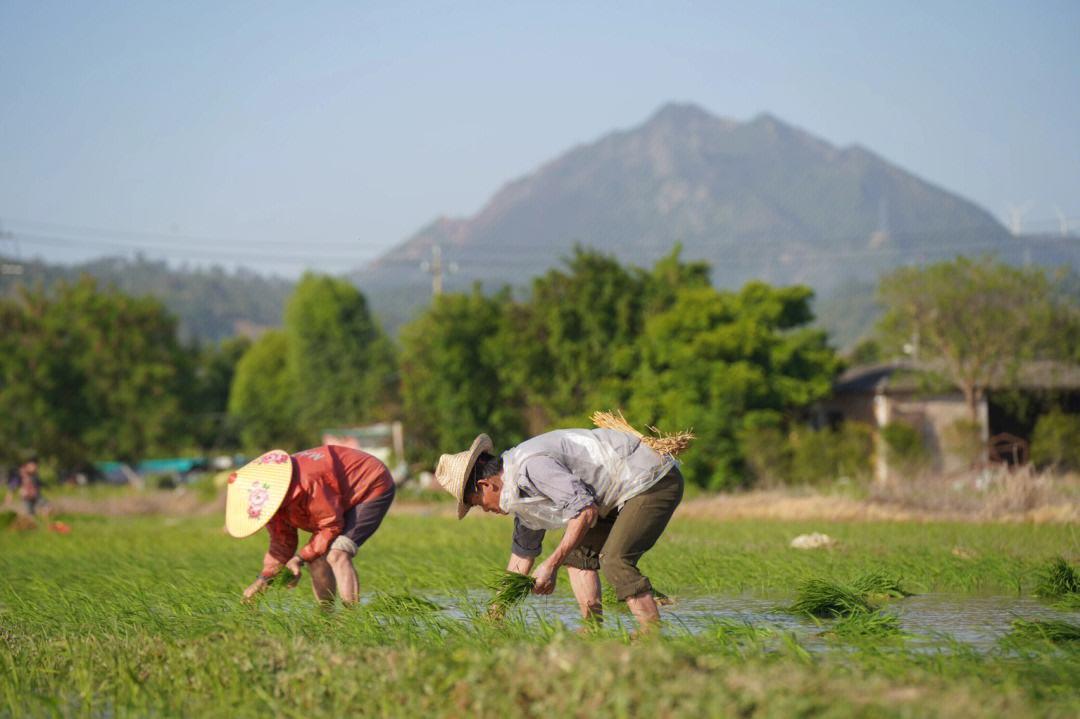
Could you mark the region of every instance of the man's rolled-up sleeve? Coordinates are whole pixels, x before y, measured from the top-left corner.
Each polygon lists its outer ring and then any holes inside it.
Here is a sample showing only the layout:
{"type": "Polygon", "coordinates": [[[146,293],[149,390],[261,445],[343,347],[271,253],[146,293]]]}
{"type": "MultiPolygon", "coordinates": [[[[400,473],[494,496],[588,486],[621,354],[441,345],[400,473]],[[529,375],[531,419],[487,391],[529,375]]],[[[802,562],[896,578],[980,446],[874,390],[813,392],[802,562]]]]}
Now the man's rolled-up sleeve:
{"type": "Polygon", "coordinates": [[[542,544],[545,534],[545,530],[541,529],[534,530],[524,526],[519,519],[515,518],[511,551],[515,555],[523,557],[538,557],[542,551],[542,544]]]}
{"type": "Polygon", "coordinates": [[[587,507],[595,505],[596,501],[592,489],[560,462],[553,458],[545,456],[537,456],[528,460],[525,465],[525,472],[532,487],[553,502],[557,508],[569,510],[570,516],[576,516],[587,507]]]}

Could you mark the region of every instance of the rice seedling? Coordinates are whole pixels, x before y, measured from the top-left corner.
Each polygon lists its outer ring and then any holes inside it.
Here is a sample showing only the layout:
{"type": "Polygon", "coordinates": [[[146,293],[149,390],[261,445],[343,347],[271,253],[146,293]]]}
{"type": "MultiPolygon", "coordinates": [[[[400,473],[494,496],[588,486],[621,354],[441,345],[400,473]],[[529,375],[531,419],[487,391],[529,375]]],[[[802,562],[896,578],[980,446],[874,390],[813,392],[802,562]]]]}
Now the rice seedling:
{"type": "MultiPolygon", "coordinates": [[[[254,607],[240,606],[240,594],[260,565],[266,537],[236,543],[222,536],[218,517],[184,519],[170,525],[157,518],[70,518],[72,535],[0,533],[0,716],[237,716],[359,713],[384,716],[576,715],[584,706],[597,715],[649,714],[666,716],[739,715],[920,716],[937,712],[969,716],[1074,716],[1080,661],[1076,643],[1026,639],[1021,649],[977,647],[963,643],[912,646],[878,641],[826,642],[809,635],[804,622],[723,621],[680,632],[676,614],[667,613],[663,635],[627,646],[618,617],[581,642],[554,616],[575,614],[567,581],[560,584],[554,600],[496,623],[481,620],[486,593],[476,568],[497,565],[506,559],[506,524],[392,513],[355,559],[366,603],[354,611],[319,611],[305,585],[302,591],[269,593],[254,607]],[[427,596],[447,611],[429,611],[427,596]]],[[[782,595],[810,572],[846,577],[877,570],[929,591],[1014,593],[1016,578],[1030,579],[1043,558],[1074,541],[1074,528],[1052,525],[957,525],[849,524],[677,520],[647,559],[647,574],[674,595],[756,595],[755,602],[782,595]],[[792,534],[819,528],[843,539],[845,554],[793,558],[786,545],[792,534]],[[978,550],[979,561],[958,563],[948,550],[959,542],[978,550]]]]}
{"type": "Polygon", "coordinates": [[[822,618],[836,618],[875,612],[875,607],[868,602],[863,593],[842,584],[823,579],[808,579],[798,587],[796,600],[788,609],[793,613],[822,618]]]}
{"type": "Polygon", "coordinates": [[[1035,594],[1040,597],[1047,598],[1060,598],[1075,594],[1080,594],[1080,575],[1064,558],[1059,556],[1052,560],[1038,573],[1036,581],[1035,594]]]}
{"type": "Polygon", "coordinates": [[[822,633],[825,636],[838,639],[850,640],[882,639],[899,637],[902,633],[898,617],[878,611],[870,613],[859,613],[846,616],[836,620],[829,629],[822,633]]]}
{"type": "Polygon", "coordinates": [[[391,594],[379,591],[375,594],[371,601],[367,603],[366,608],[370,611],[382,614],[392,614],[407,615],[428,614],[441,611],[441,606],[425,598],[408,593],[391,594]]]}
{"type": "Polygon", "coordinates": [[[504,571],[499,573],[486,585],[495,593],[489,604],[493,614],[497,613],[501,617],[510,609],[526,599],[535,585],[535,579],[527,575],[508,571],[504,571]]]}
{"type": "Polygon", "coordinates": [[[1013,621],[1011,636],[1015,638],[1042,640],[1057,644],[1071,644],[1080,642],[1080,625],[1061,620],[1047,620],[1031,621],[1018,619],[1013,621]]]}
{"type": "Polygon", "coordinates": [[[851,587],[855,592],[872,599],[900,599],[914,595],[901,587],[899,578],[891,576],[881,571],[875,571],[860,576],[851,583],[851,587]]]}

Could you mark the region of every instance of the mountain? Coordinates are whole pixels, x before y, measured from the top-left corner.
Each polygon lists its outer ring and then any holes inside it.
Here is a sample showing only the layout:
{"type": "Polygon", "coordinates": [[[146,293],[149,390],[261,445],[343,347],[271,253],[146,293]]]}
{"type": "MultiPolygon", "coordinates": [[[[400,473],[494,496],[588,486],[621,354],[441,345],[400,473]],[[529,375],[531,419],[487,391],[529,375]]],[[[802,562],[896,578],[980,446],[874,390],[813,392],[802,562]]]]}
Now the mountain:
{"type": "Polygon", "coordinates": [[[429,296],[430,276],[420,268],[438,245],[446,267],[457,267],[447,278],[447,287],[459,288],[481,279],[488,286],[519,285],[556,264],[578,243],[609,253],[626,262],[647,266],[681,242],[686,258],[710,261],[716,285],[733,287],[755,277],[777,284],[806,283],[823,292],[850,281],[873,281],[881,271],[905,264],[990,252],[1019,260],[1018,243],[994,217],[973,203],[923,180],[858,145],[840,148],[765,113],[745,122],[716,117],[694,104],[667,104],[640,126],[612,133],[577,147],[503,187],[471,218],[439,218],[353,276],[390,321],[429,296]]]}
{"type": "Polygon", "coordinates": [[[247,270],[228,272],[218,267],[207,269],[174,269],[164,262],[152,261],[139,257],[133,260],[115,257],[108,257],[77,265],[50,264],[37,260],[16,263],[10,259],[2,261],[22,268],[20,276],[0,276],[0,295],[8,295],[16,291],[19,285],[33,286],[40,284],[47,287],[59,281],[72,281],[85,274],[95,277],[104,285],[111,285],[130,295],[155,295],[178,319],[181,338],[213,342],[239,334],[255,335],[267,327],[281,325],[284,304],[294,284],[284,279],[262,276],[247,270]]]}

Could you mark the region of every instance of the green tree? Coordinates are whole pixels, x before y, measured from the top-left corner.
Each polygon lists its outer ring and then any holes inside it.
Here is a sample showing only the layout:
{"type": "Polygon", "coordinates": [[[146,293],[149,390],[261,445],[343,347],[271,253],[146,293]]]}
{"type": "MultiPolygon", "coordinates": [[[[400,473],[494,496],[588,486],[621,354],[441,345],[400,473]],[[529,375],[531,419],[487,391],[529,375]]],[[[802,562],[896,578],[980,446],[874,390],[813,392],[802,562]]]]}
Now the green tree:
{"type": "Polygon", "coordinates": [[[679,292],[671,308],[647,318],[640,344],[640,365],[633,378],[627,415],[634,421],[670,430],[692,427],[699,437],[685,458],[690,478],[715,489],[744,482],[740,434],[766,414],[770,416],[804,406],[827,395],[840,363],[827,343],[825,333],[805,327],[812,319],[810,308],[811,291],[805,287],[772,288],[762,283],[750,283],[737,293],[717,291],[707,287],[692,287],[679,292]]]}
{"type": "Polygon", "coordinates": [[[364,295],[346,280],[308,273],[302,278],[286,306],[284,325],[288,371],[294,385],[296,414],[299,426],[307,436],[315,438],[320,430],[331,426],[354,425],[384,418],[389,414],[389,404],[395,397],[395,371],[393,347],[370,314],[364,295]]]}
{"type": "Polygon", "coordinates": [[[0,407],[2,442],[5,447],[35,446],[43,455],[68,468],[81,465],[92,459],[114,458],[132,461],[156,452],[174,449],[182,442],[180,400],[182,376],[179,369],[188,360],[176,337],[176,321],[155,298],[134,298],[112,289],[101,289],[94,280],[85,277],[74,283],[61,282],[50,291],[23,289],[16,298],[0,301],[0,407]]]}
{"type": "Polygon", "coordinates": [[[302,444],[304,439],[297,423],[295,386],[287,367],[287,355],[288,339],[283,331],[273,330],[265,333],[251,345],[237,363],[229,397],[228,411],[234,425],[239,428],[239,437],[245,448],[252,451],[265,451],[273,447],[295,448],[302,444]]]}
{"type": "Polygon", "coordinates": [[[500,447],[512,446],[524,438],[523,402],[506,378],[509,363],[511,299],[507,290],[487,298],[476,285],[470,294],[449,294],[438,297],[426,311],[402,329],[401,376],[406,425],[414,458],[433,463],[441,452],[460,451],[480,432],[489,433],[500,447]]]}
{"type": "Polygon", "coordinates": [[[184,408],[189,427],[188,432],[196,446],[206,449],[237,447],[240,440],[235,426],[228,414],[229,397],[237,364],[253,343],[247,337],[239,336],[224,340],[219,343],[191,346],[191,363],[185,368],[188,390],[184,395],[184,408]]]}
{"type": "Polygon", "coordinates": [[[526,399],[534,413],[539,413],[550,425],[581,425],[592,411],[618,405],[626,400],[627,382],[637,366],[638,340],[647,315],[668,309],[681,289],[708,286],[708,267],[703,263],[684,263],[678,246],[649,272],[620,265],[614,258],[578,247],[562,269],[553,270],[534,281],[530,299],[514,310],[513,333],[509,349],[512,357],[507,378],[526,399]]]}
{"type": "Polygon", "coordinates": [[[886,311],[879,324],[879,333],[895,350],[906,345],[918,360],[939,365],[941,372],[963,392],[971,420],[977,420],[978,406],[989,386],[1013,376],[1022,362],[1044,352],[1054,353],[1055,319],[1062,314],[1052,283],[1043,269],[1035,268],[1014,268],[988,258],[973,259],[961,258],[924,267],[902,268],[883,278],[879,287],[879,297],[886,311]]]}

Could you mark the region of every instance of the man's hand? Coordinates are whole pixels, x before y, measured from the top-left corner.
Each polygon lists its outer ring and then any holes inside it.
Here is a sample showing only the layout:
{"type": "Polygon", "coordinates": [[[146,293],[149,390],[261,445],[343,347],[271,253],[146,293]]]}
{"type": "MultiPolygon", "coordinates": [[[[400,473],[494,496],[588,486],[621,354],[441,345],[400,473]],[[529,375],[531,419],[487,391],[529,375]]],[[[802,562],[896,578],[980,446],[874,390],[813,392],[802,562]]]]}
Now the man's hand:
{"type": "Polygon", "coordinates": [[[549,563],[545,561],[534,571],[533,576],[536,582],[532,591],[538,595],[547,595],[552,593],[555,587],[558,567],[556,566],[552,567],[549,563]]]}
{"type": "Polygon", "coordinates": [[[285,565],[285,570],[291,572],[293,576],[287,582],[285,586],[288,589],[294,589],[300,581],[302,574],[301,568],[303,563],[299,556],[293,556],[285,565]]]}
{"type": "Polygon", "coordinates": [[[243,596],[243,600],[245,603],[249,603],[253,601],[254,597],[266,590],[269,585],[268,581],[261,576],[244,590],[243,596]]]}

